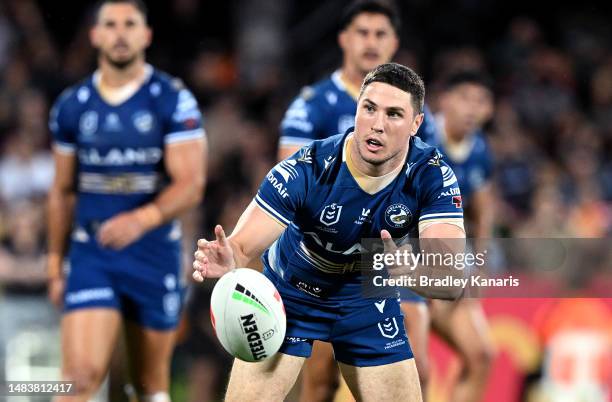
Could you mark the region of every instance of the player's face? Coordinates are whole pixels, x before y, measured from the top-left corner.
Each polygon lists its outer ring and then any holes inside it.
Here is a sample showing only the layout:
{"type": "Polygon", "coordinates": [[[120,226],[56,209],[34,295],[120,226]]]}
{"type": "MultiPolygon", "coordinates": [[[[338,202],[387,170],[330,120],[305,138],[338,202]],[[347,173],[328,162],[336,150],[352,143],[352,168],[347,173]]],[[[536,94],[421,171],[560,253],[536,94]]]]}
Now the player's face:
{"type": "Polygon", "coordinates": [[[147,25],[143,15],[136,7],[128,3],[104,4],[99,12],[97,23],[93,28],[90,36],[93,46],[97,48],[104,59],[117,68],[124,68],[140,58],[144,58],[144,50],[149,46],[151,39],[151,32],[147,25]]]}
{"type": "Polygon", "coordinates": [[[464,83],[456,86],[442,95],[440,106],[445,119],[445,124],[450,128],[449,132],[463,137],[472,133],[486,123],[493,113],[493,97],[489,89],[481,85],[469,83],[464,83]]]}
{"type": "Polygon", "coordinates": [[[344,59],[344,64],[349,64],[364,75],[379,65],[389,62],[397,50],[398,44],[398,40],[394,30],[387,16],[383,14],[373,13],[361,13],[354,18],[350,25],[345,28],[339,35],[339,44],[343,51],[344,59]]]}
{"type": "Polygon", "coordinates": [[[374,82],[367,86],[359,99],[355,122],[354,142],[361,162],[371,167],[378,167],[377,171],[385,164],[389,171],[403,162],[408,148],[409,137],[416,133],[423,119],[423,114],[416,114],[412,105],[412,95],[386,83],[374,82]]]}

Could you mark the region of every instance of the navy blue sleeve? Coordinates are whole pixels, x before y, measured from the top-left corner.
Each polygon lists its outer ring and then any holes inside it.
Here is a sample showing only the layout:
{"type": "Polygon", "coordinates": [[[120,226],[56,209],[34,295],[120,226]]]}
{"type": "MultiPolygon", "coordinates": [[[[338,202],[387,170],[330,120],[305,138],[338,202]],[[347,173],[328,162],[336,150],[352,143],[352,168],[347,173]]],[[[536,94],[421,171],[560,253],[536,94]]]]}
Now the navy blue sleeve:
{"type": "Polygon", "coordinates": [[[256,203],[269,215],[283,225],[288,226],[294,219],[295,215],[299,208],[303,206],[306,199],[306,193],[308,180],[308,176],[312,170],[311,160],[303,157],[309,148],[305,147],[289,158],[282,161],[269,171],[259,188],[258,192],[255,198],[256,203]]]}
{"type": "MultiPolygon", "coordinates": [[[[54,148],[59,151],[65,153],[74,153],[76,148],[76,136],[78,129],[76,122],[77,118],[73,105],[70,104],[73,92],[73,89],[67,89],[60,95],[50,110],[49,123],[49,128],[52,135],[54,148]]],[[[81,124],[88,124],[97,125],[97,114],[92,114],[88,117],[83,115],[81,124]],[[88,120],[96,120],[95,122],[88,120]]]]}
{"type": "Polygon", "coordinates": [[[463,227],[463,213],[461,195],[456,176],[450,167],[443,161],[438,158],[433,158],[427,164],[416,177],[416,184],[419,191],[419,202],[421,206],[419,220],[420,229],[424,223],[452,223],[457,225],[463,227]]]}
{"type": "Polygon", "coordinates": [[[184,86],[180,80],[174,79],[170,85],[169,92],[164,98],[164,102],[168,102],[164,107],[165,112],[164,121],[165,135],[164,140],[165,144],[169,144],[193,139],[202,138],[206,135],[203,126],[203,119],[197,101],[191,92],[184,86]]]}

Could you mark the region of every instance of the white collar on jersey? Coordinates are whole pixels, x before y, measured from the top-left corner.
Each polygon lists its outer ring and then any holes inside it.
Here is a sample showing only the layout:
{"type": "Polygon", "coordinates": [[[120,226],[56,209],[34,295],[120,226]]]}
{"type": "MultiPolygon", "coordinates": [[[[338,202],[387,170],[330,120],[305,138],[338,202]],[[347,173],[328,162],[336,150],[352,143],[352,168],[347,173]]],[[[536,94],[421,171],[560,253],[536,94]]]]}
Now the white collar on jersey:
{"type": "Polygon", "coordinates": [[[92,81],[95,88],[103,99],[110,104],[115,105],[119,104],[127,100],[139,90],[143,84],[147,82],[153,73],[153,67],[149,64],[145,64],[144,68],[145,68],[144,74],[142,78],[133,80],[117,88],[104,88],[102,91],[100,87],[101,72],[98,68],[93,74],[92,81]]]}

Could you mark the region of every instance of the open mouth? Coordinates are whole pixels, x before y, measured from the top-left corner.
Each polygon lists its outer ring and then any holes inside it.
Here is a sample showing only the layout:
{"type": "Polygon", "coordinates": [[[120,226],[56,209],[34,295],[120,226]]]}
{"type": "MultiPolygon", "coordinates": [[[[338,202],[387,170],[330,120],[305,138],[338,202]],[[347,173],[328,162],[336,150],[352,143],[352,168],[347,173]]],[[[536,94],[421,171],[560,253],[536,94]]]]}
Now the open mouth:
{"type": "Polygon", "coordinates": [[[376,152],[377,151],[383,147],[382,143],[375,139],[367,139],[366,142],[367,149],[372,152],[376,152]]]}

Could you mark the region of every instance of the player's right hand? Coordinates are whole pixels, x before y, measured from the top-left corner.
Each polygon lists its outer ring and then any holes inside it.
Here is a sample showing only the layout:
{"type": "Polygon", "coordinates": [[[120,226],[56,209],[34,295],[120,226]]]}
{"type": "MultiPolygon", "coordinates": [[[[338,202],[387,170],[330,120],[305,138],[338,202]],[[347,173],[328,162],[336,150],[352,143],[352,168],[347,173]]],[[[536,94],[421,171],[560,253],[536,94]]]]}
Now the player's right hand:
{"type": "Polygon", "coordinates": [[[47,289],[48,297],[51,303],[59,309],[61,309],[63,305],[64,290],[65,286],[65,281],[63,277],[56,277],[48,279],[47,284],[47,289]]]}
{"type": "Polygon", "coordinates": [[[206,278],[218,278],[235,267],[234,254],[230,244],[221,225],[216,225],[215,230],[216,241],[208,241],[205,239],[199,239],[197,243],[198,248],[194,254],[195,261],[193,263],[193,267],[194,271],[192,275],[196,281],[201,282],[206,278]]]}

